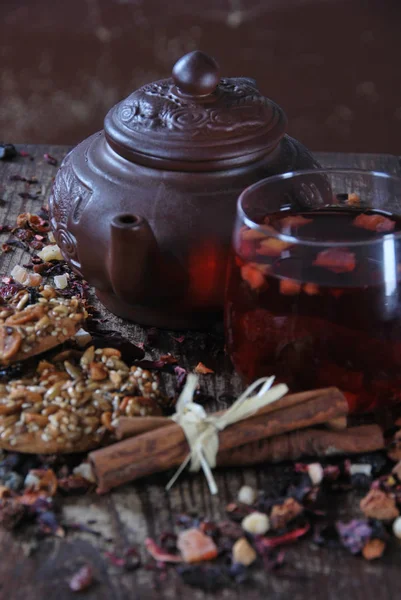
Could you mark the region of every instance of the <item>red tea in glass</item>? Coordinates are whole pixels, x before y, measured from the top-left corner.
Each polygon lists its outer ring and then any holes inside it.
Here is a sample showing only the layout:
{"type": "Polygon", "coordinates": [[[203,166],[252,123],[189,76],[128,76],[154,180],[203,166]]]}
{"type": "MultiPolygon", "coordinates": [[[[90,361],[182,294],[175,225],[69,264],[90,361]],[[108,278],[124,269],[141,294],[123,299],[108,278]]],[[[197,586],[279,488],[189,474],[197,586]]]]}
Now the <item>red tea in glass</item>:
{"type": "Polygon", "coordinates": [[[225,315],[227,346],[235,368],[248,382],[262,376],[274,374],[294,391],[333,385],[343,390],[353,410],[369,410],[379,402],[398,402],[401,398],[401,231],[400,180],[385,174],[356,171],[328,171],[295,173],[270,178],[249,188],[240,197],[234,239],[234,248],[227,281],[225,315]]]}

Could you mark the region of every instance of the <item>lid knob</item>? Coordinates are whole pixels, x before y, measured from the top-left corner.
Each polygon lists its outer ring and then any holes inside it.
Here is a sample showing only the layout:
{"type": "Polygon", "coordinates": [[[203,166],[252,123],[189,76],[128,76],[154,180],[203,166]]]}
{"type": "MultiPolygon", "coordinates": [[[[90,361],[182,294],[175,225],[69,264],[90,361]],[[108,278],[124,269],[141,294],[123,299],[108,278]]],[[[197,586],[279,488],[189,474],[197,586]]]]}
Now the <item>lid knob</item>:
{"type": "Polygon", "coordinates": [[[185,95],[200,96],[205,96],[211,94],[215,89],[220,81],[219,66],[213,58],[200,51],[194,51],[185,55],[177,61],[173,68],[172,77],[178,89],[185,95]]]}

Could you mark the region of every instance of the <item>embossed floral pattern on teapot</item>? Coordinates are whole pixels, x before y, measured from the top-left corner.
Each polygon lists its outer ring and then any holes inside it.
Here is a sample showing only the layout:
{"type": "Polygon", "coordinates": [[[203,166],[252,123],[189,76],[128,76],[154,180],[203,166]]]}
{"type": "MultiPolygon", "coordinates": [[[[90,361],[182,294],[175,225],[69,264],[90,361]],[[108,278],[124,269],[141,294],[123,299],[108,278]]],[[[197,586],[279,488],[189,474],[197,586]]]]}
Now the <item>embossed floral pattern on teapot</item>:
{"type": "Polygon", "coordinates": [[[311,154],[298,142],[285,134],[286,117],[278,106],[260,94],[254,80],[247,78],[220,78],[218,65],[211,57],[197,51],[180,58],[174,67],[171,78],[145,85],[110,110],[105,119],[104,129],[85,140],[67,155],[58,172],[49,203],[52,229],[65,259],[94,286],[101,301],[114,313],[146,325],[177,328],[206,326],[221,316],[227,256],[238,195],[247,186],[267,176],[287,171],[318,166],[311,154]]]}

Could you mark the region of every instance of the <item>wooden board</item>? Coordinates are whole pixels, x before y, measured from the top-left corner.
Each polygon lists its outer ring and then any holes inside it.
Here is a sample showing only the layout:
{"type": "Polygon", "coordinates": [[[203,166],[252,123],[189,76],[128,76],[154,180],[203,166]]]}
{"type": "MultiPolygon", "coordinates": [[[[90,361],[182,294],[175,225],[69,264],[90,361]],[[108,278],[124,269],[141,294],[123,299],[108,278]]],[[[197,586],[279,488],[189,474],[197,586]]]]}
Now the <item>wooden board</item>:
{"type": "MultiPolygon", "coordinates": [[[[77,596],[68,589],[68,578],[85,562],[93,563],[97,583],[84,595],[88,600],[199,599],[213,598],[258,600],[264,598],[301,600],[318,597],[322,600],[367,599],[381,600],[399,597],[401,553],[394,539],[382,561],[368,564],[360,558],[354,558],[344,550],[317,549],[307,540],[288,548],[285,567],[273,574],[255,572],[253,587],[227,589],[213,596],[185,586],[173,570],[164,581],[158,572],[142,569],[131,573],[110,564],[104,554],[106,550],[121,551],[128,546],[138,547],[146,561],[143,543],[145,536],[155,536],[174,527],[175,515],[195,511],[214,520],[223,518],[225,505],[234,498],[240,486],[246,483],[254,487],[277,489],[285,483],[291,467],[267,465],[256,469],[218,471],[216,477],[220,492],[219,497],[211,497],[202,475],[183,476],[170,493],[164,491],[165,476],[155,476],[148,480],[124,486],[105,496],[99,497],[93,494],[68,498],[63,505],[65,523],[96,521],[91,527],[101,533],[99,537],[86,533],[69,533],[65,539],[47,538],[30,554],[32,539],[28,531],[12,535],[0,529],[0,598],[15,600],[69,599],[77,596]]],[[[203,333],[188,332],[183,343],[171,339],[175,332],[161,331],[154,356],[168,351],[177,356],[184,367],[193,368],[199,360],[215,370],[217,375],[202,376],[202,390],[216,398],[215,406],[225,408],[224,394],[237,394],[242,387],[224,352],[221,326],[203,333]]],[[[63,147],[25,146],[35,159],[22,158],[8,163],[0,162],[0,222],[14,224],[17,215],[22,212],[38,210],[42,201],[25,201],[17,193],[25,190],[25,183],[9,181],[12,175],[36,176],[43,188],[42,200],[46,200],[56,169],[42,160],[45,151],[61,159],[69,148],[63,147]]],[[[318,158],[324,166],[359,167],[401,174],[400,161],[390,155],[320,153],[318,158]]],[[[144,341],[145,330],[115,317],[100,308],[105,322],[103,327],[120,331],[135,341],[144,341]]],[[[354,492],[338,498],[338,517],[348,519],[358,515],[358,499],[354,492]]],[[[22,251],[0,255],[0,274],[8,274],[14,264],[24,263],[22,251]]],[[[163,382],[168,393],[174,393],[174,377],[165,375],[163,382]]]]}

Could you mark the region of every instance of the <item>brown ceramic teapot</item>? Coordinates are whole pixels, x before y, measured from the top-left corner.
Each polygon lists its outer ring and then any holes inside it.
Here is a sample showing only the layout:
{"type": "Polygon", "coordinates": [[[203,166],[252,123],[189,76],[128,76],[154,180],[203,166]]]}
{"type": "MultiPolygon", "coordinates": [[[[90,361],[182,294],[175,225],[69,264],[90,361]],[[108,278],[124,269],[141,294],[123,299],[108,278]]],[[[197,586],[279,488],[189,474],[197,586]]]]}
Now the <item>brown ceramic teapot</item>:
{"type": "Polygon", "coordinates": [[[267,176],[293,170],[318,166],[311,154],[299,143],[285,134],[286,118],[281,108],[260,94],[254,80],[246,78],[220,78],[218,64],[210,57],[196,50],[181,58],[174,66],[171,78],[145,85],[110,110],[104,121],[104,130],[89,137],[67,155],[58,171],[49,203],[52,229],[65,259],[95,287],[100,300],[114,313],[142,324],[173,328],[205,326],[221,314],[226,263],[238,196],[245,187],[267,176]]]}

